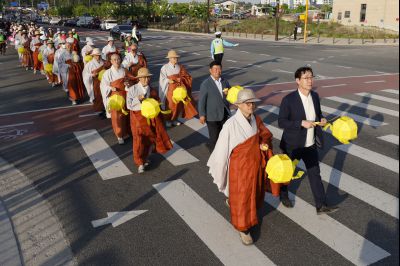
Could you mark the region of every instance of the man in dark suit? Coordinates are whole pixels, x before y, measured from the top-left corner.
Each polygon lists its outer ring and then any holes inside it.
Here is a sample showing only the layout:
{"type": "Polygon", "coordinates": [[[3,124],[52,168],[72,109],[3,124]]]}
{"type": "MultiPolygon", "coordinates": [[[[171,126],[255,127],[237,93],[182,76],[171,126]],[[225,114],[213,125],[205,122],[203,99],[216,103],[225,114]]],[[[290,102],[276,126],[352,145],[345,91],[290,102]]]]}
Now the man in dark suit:
{"type": "Polygon", "coordinates": [[[210,75],[207,79],[203,81],[200,87],[200,98],[198,104],[198,111],[200,118],[200,123],[202,124],[207,123],[209,134],[209,140],[208,147],[211,153],[214,148],[223,125],[230,115],[229,103],[226,99],[227,91],[223,89],[230,88],[229,82],[221,77],[222,69],[221,63],[220,63],[214,61],[209,64],[210,70],[210,75]]]}
{"type": "MultiPolygon", "coordinates": [[[[325,125],[327,121],[322,115],[319,97],[317,93],[312,91],[313,81],[313,70],[309,67],[301,67],[295,73],[295,77],[298,88],[296,91],[292,92],[283,98],[281,103],[278,122],[280,127],[283,128],[283,134],[280,145],[281,150],[292,159],[302,159],[306,165],[307,173],[314,198],[317,214],[336,212],[337,207],[328,207],[326,204],[326,196],[323,184],[321,180],[317,147],[322,148],[323,144],[323,138],[321,126],[325,125]]],[[[288,196],[288,186],[282,184],[280,198],[283,205],[289,208],[294,207],[288,196]]]]}

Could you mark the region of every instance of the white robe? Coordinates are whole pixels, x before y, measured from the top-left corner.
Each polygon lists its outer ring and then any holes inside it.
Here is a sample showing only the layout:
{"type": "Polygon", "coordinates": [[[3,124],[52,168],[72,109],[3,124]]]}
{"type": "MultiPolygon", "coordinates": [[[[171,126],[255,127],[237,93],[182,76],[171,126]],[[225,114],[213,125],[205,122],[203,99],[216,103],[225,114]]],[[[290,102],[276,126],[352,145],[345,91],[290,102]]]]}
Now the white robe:
{"type": "Polygon", "coordinates": [[[139,81],[138,83],[128,88],[126,103],[127,105],[127,109],[134,111],[140,111],[141,109],[141,103],[139,99],[139,96],[143,95],[147,99],[150,95],[150,87],[148,86],[144,87],[139,81]]]}
{"type": "Polygon", "coordinates": [[[36,44],[40,43],[40,41],[38,37],[34,37],[31,41],[30,46],[31,51],[34,52],[36,49],[35,43],[36,44]]]}
{"type": "Polygon", "coordinates": [[[48,57],[50,54],[54,54],[55,53],[55,49],[54,48],[50,48],[46,47],[43,51],[42,53],[43,57],[43,63],[45,67],[48,63],[49,65],[48,61],[48,57]]]}
{"type": "Polygon", "coordinates": [[[163,66],[160,71],[159,86],[159,95],[162,106],[163,104],[164,106],[169,84],[168,76],[178,74],[180,71],[180,67],[177,63],[174,67],[172,64],[169,63],[164,65],[163,66]]]}
{"type": "Polygon", "coordinates": [[[58,60],[58,64],[59,70],[63,83],[63,87],[64,91],[68,91],[68,83],[69,65],[65,62],[68,60],[72,60],[73,58],[72,52],[68,52],[67,50],[64,50],[64,52],[62,52],[58,60]]]}
{"type": "MultiPolygon", "coordinates": [[[[87,54],[91,54],[90,53],[93,49],[93,47],[89,45],[86,45],[82,48],[81,53],[83,60],[87,54]]],[[[83,61],[85,65],[88,64],[84,61],[83,61]]]]}
{"type": "Polygon", "coordinates": [[[59,79],[60,77],[59,66],[59,59],[61,55],[65,50],[65,48],[59,48],[61,49],[57,49],[55,53],[53,67],[53,73],[57,75],[58,75],[59,79]]]}
{"type": "Polygon", "coordinates": [[[133,64],[137,64],[139,60],[138,54],[135,55],[135,57],[132,53],[128,53],[125,57],[122,63],[122,66],[126,69],[127,69],[133,64]]]}
{"type": "Polygon", "coordinates": [[[112,67],[104,72],[100,86],[104,106],[106,110],[107,117],[110,118],[111,114],[107,111],[107,108],[111,91],[112,91],[112,87],[110,86],[111,82],[125,77],[125,69],[121,67],[119,69],[115,69],[114,65],[112,67]]]}
{"type": "Polygon", "coordinates": [[[233,116],[226,121],[220,133],[215,147],[207,163],[210,175],[213,177],[213,181],[217,186],[220,192],[223,192],[229,198],[229,167],[230,157],[233,149],[253,136],[257,133],[257,124],[254,115],[251,116],[251,125],[239,109],[238,110],[233,116]]]}
{"type": "Polygon", "coordinates": [[[115,46],[106,45],[102,50],[102,56],[101,56],[103,60],[107,60],[107,54],[110,53],[115,52],[117,51],[115,46]]]}
{"type": "Polygon", "coordinates": [[[94,59],[92,60],[86,64],[83,70],[82,75],[83,81],[87,91],[89,98],[90,102],[93,103],[94,97],[93,82],[92,71],[93,71],[99,68],[103,65],[103,61],[100,59],[99,63],[98,61],[94,59]]]}

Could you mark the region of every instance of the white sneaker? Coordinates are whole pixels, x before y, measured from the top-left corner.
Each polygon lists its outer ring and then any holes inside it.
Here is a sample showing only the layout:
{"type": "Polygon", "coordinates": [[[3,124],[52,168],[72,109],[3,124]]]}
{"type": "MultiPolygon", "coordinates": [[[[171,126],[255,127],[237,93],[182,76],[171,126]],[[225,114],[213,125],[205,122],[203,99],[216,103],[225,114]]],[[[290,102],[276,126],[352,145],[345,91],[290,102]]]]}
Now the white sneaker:
{"type": "Polygon", "coordinates": [[[72,102],[72,105],[77,105],[77,103],[74,99],[72,102]]]}
{"type": "Polygon", "coordinates": [[[122,138],[118,138],[118,144],[122,145],[123,143],[124,145],[124,139],[122,138]]]}
{"type": "Polygon", "coordinates": [[[172,123],[174,126],[178,126],[182,124],[178,121],[174,121],[172,123]]]}
{"type": "Polygon", "coordinates": [[[140,165],[138,168],[138,172],[139,174],[144,173],[145,170],[144,165],[140,165]]]}

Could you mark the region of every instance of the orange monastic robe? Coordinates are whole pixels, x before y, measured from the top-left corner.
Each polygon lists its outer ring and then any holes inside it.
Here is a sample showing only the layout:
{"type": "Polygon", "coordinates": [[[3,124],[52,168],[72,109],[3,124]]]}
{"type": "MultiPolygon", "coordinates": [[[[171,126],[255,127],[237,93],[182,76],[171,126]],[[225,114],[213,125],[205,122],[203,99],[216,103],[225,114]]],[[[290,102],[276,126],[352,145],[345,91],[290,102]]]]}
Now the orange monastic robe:
{"type": "Polygon", "coordinates": [[[192,87],[192,78],[190,74],[186,70],[183,65],[178,65],[180,66],[180,70],[178,74],[168,76],[168,80],[169,79],[176,81],[172,84],[168,84],[168,90],[166,95],[165,106],[168,106],[169,110],[171,110],[171,114],[167,116],[168,120],[174,121],[179,118],[179,114],[181,113],[181,116],[186,119],[190,119],[197,115],[198,113],[195,106],[191,93],[192,87]],[[177,87],[182,85],[185,86],[187,91],[188,96],[191,100],[187,102],[187,104],[180,102],[176,104],[172,101],[173,92],[177,87]],[[177,80],[180,79],[180,81],[177,80]]]}
{"type": "Polygon", "coordinates": [[[69,67],[68,76],[68,88],[69,96],[72,100],[76,101],[77,100],[83,100],[85,96],[85,89],[82,76],[83,66],[83,64],[78,62],[79,63],[72,62],[72,60],[68,60],[66,63],[71,67],[69,67]]]}
{"type": "MultiPolygon", "coordinates": [[[[56,75],[51,72],[46,72],[46,74],[49,79],[49,83],[59,83],[59,81],[57,75],[56,75]]],[[[54,64],[54,58],[55,54],[54,53],[47,55],[47,60],[49,64],[54,64]]]]}
{"type": "MultiPolygon", "coordinates": [[[[120,111],[111,110],[111,115],[112,127],[115,134],[118,138],[123,138],[128,137],[129,133],[129,115],[125,115],[120,111]]],[[[124,84],[125,78],[121,78],[111,82],[110,86],[111,86],[117,89],[115,92],[111,92],[111,96],[115,94],[117,94],[123,96],[126,100],[126,95],[125,86],[124,84]]],[[[125,108],[126,110],[126,105],[125,108]]]]}
{"type": "Polygon", "coordinates": [[[96,77],[93,77],[93,91],[94,95],[93,106],[94,111],[99,112],[103,111],[104,110],[104,106],[100,88],[100,81],[98,78],[98,74],[100,71],[104,69],[104,65],[100,67],[93,71],[94,72],[92,73],[97,75],[96,77]]]}
{"type": "Polygon", "coordinates": [[[36,70],[40,70],[42,69],[42,65],[43,65],[41,61],[39,61],[38,56],[40,51],[39,50],[39,49],[42,44],[40,42],[33,45],[35,46],[35,50],[32,55],[33,59],[33,63],[35,71],[36,70]]]}
{"type": "MultiPolygon", "coordinates": [[[[133,138],[133,149],[134,161],[137,166],[144,165],[145,161],[148,157],[151,151],[163,154],[172,148],[172,144],[166,130],[165,130],[161,113],[155,118],[150,120],[148,125],[147,119],[143,116],[142,117],[141,111],[134,111],[130,110],[130,124],[132,132],[133,138]],[[153,149],[151,149],[153,145],[153,149]]],[[[150,97],[159,100],[158,93],[154,90],[150,88],[150,97]]]]}
{"type": "Polygon", "coordinates": [[[33,61],[32,54],[30,48],[30,40],[28,39],[23,45],[25,49],[24,53],[22,53],[22,66],[25,67],[33,67],[33,61]]]}

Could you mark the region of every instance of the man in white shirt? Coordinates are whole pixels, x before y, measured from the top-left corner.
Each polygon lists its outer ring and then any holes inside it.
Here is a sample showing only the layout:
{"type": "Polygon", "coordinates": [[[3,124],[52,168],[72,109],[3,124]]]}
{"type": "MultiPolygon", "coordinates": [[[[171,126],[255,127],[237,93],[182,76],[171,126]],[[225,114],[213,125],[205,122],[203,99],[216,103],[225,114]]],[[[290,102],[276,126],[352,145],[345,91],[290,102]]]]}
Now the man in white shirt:
{"type": "MultiPolygon", "coordinates": [[[[295,73],[295,77],[298,89],[290,93],[283,98],[280,106],[279,119],[278,118],[279,127],[283,128],[283,133],[280,145],[281,150],[292,159],[303,160],[306,166],[308,176],[315,203],[317,214],[331,213],[337,210],[337,207],[327,207],[326,195],[320,174],[319,162],[317,146],[321,148],[323,144],[323,139],[321,126],[326,125],[327,121],[322,114],[319,97],[317,93],[312,91],[314,74],[313,76],[313,70],[307,66],[298,69],[295,73]]],[[[285,207],[292,208],[293,204],[288,197],[288,185],[281,185],[280,192],[280,198],[282,203],[285,207]]]]}

